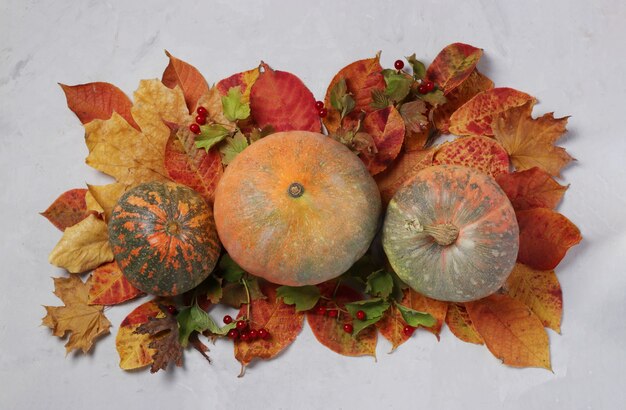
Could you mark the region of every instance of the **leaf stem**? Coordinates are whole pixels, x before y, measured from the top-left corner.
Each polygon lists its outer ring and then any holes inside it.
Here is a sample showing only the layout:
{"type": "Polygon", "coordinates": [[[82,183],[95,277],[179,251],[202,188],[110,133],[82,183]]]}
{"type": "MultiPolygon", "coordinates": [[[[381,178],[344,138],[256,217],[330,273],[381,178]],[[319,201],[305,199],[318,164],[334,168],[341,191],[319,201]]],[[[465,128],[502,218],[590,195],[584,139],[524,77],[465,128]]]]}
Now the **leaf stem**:
{"type": "Polygon", "coordinates": [[[246,317],[249,321],[251,318],[251,298],[250,293],[246,279],[247,278],[242,278],[242,283],[244,287],[246,292],[247,302],[247,315],[246,317]]]}

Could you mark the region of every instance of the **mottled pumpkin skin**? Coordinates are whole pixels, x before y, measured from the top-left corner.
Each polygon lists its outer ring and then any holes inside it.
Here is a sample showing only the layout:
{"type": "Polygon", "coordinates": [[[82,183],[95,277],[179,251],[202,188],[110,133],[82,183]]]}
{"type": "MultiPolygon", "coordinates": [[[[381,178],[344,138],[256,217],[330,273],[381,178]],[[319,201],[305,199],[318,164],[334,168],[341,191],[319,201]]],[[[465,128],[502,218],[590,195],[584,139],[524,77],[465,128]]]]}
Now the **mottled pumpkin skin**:
{"type": "Polygon", "coordinates": [[[108,226],[110,243],[116,260],[127,279],[137,288],[147,293],[164,296],[173,296],[194,288],[208,276],[214,268],[220,253],[220,247],[211,210],[199,194],[185,186],[173,183],[151,182],[139,185],[124,194],[113,209],[111,219],[108,226]]]}
{"type": "Polygon", "coordinates": [[[227,168],[217,187],[214,205],[215,218],[219,237],[231,257],[246,271],[278,284],[297,286],[320,283],[342,274],[366,252],[377,230],[381,209],[380,195],[375,182],[360,159],[343,145],[321,134],[302,131],[290,131],[273,134],[254,143],[237,156],[227,168]],[[294,184],[300,184],[302,191],[289,193],[294,184]]]}
{"type": "Polygon", "coordinates": [[[402,280],[415,290],[429,297],[444,301],[465,302],[479,299],[495,292],[501,287],[514,267],[519,245],[519,231],[514,211],[508,199],[492,177],[466,167],[441,165],[427,168],[419,172],[414,179],[395,194],[388,207],[383,229],[383,246],[392,266],[402,280]],[[450,245],[444,246],[437,243],[432,236],[420,230],[424,227],[450,223],[459,229],[458,237],[450,245]]]}

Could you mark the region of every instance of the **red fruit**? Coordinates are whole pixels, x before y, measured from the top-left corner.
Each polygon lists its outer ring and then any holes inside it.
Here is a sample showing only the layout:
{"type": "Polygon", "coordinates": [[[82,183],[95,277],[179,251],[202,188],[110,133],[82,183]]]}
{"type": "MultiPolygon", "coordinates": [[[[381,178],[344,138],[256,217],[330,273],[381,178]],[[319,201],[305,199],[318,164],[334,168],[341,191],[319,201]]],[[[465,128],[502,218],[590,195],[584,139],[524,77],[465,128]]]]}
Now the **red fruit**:
{"type": "Polygon", "coordinates": [[[238,338],[239,336],[239,332],[235,329],[231,329],[228,333],[227,335],[229,338],[234,340],[238,338]]]}
{"type": "Polygon", "coordinates": [[[366,313],[364,311],[360,310],[356,312],[356,318],[361,321],[366,319],[366,313]]]}
{"type": "Polygon", "coordinates": [[[431,92],[435,89],[435,85],[434,82],[430,81],[426,81],[424,85],[425,85],[427,92],[431,92]]]}
{"type": "Polygon", "coordinates": [[[177,310],[175,306],[171,305],[167,305],[166,308],[169,313],[173,315],[175,315],[177,312],[177,310]]]}
{"type": "Polygon", "coordinates": [[[394,62],[394,66],[396,70],[402,70],[404,67],[404,62],[401,60],[397,60],[394,62]]]}
{"type": "Polygon", "coordinates": [[[346,333],[350,333],[350,335],[353,331],[353,325],[349,323],[343,325],[343,329],[346,333]]]}
{"type": "Polygon", "coordinates": [[[242,331],[240,335],[240,339],[245,342],[249,340],[250,340],[250,335],[248,331],[242,331]]]}
{"type": "Polygon", "coordinates": [[[325,108],[321,108],[318,113],[319,116],[323,118],[327,116],[327,109],[325,108]]]}
{"type": "Polygon", "coordinates": [[[199,125],[195,123],[194,123],[189,126],[190,131],[195,134],[200,134],[201,130],[199,125]]]}
{"type": "Polygon", "coordinates": [[[229,315],[225,315],[223,319],[223,321],[225,324],[229,324],[233,322],[233,318],[229,315]]]}
{"type": "Polygon", "coordinates": [[[201,106],[200,105],[197,109],[197,114],[205,117],[209,114],[208,113],[207,109],[201,106]]]}
{"type": "Polygon", "coordinates": [[[406,336],[410,337],[414,332],[416,328],[411,326],[408,326],[408,325],[403,328],[403,332],[406,336]]]}
{"type": "Polygon", "coordinates": [[[249,338],[250,340],[254,340],[258,338],[258,331],[253,329],[248,332],[249,338]]]}
{"type": "Polygon", "coordinates": [[[324,108],[324,102],[322,101],[316,101],[315,106],[315,107],[318,111],[324,108]]]}
{"type": "Polygon", "coordinates": [[[241,331],[242,330],[244,330],[247,326],[247,325],[246,321],[240,320],[236,322],[236,328],[241,331]]]}
{"type": "Polygon", "coordinates": [[[206,122],[207,117],[202,115],[197,115],[195,118],[196,123],[200,125],[204,125],[206,122]]]}
{"type": "Polygon", "coordinates": [[[332,318],[336,318],[338,315],[338,311],[334,309],[327,311],[328,316],[332,318]]]}
{"type": "Polygon", "coordinates": [[[421,83],[418,88],[418,92],[421,94],[427,94],[428,92],[428,90],[425,84],[426,83],[421,83]]]}
{"type": "Polygon", "coordinates": [[[258,329],[258,334],[259,338],[266,340],[270,338],[270,332],[263,328],[259,330],[258,329]]]}
{"type": "Polygon", "coordinates": [[[316,313],[320,315],[324,315],[326,312],[327,311],[325,306],[318,306],[316,309],[316,313]]]}

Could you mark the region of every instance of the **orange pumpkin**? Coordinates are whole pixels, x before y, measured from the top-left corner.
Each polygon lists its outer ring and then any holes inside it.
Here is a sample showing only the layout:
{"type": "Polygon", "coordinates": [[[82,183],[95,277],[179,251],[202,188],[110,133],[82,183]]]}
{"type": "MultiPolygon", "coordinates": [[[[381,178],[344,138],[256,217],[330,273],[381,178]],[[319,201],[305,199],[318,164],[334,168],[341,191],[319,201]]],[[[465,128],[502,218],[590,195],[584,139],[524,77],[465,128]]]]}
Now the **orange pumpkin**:
{"type": "Polygon", "coordinates": [[[377,230],[381,208],[380,195],[375,182],[360,159],[343,145],[321,134],[303,131],[290,131],[273,134],[256,142],[239,154],[227,168],[218,185],[215,196],[214,212],[219,238],[231,257],[246,271],[275,283],[294,286],[322,283],[343,273],[366,252],[377,230]]]}
{"type": "Polygon", "coordinates": [[[419,172],[412,181],[400,189],[390,201],[383,228],[383,246],[393,268],[402,280],[415,290],[434,299],[457,302],[465,302],[479,299],[495,292],[503,285],[515,265],[519,244],[519,230],[514,211],[508,199],[493,178],[470,168],[442,165],[427,168],[419,172]]]}

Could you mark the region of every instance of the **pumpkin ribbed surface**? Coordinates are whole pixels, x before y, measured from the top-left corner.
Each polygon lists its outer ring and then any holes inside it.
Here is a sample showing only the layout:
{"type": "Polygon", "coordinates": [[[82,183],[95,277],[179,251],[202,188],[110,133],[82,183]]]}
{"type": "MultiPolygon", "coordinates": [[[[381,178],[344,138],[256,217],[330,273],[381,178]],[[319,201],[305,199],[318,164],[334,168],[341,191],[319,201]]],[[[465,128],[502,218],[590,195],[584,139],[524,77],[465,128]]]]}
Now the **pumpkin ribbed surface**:
{"type": "Polygon", "coordinates": [[[165,296],[177,295],[195,287],[211,273],[219,257],[220,247],[211,211],[200,195],[188,187],[173,183],[151,182],[142,184],[126,192],[114,207],[109,225],[109,236],[115,258],[122,271],[131,284],[144,292],[165,296]]]}
{"type": "Polygon", "coordinates": [[[366,252],[377,229],[381,208],[380,196],[376,184],[359,158],[343,145],[321,134],[302,131],[291,131],[273,134],[254,143],[237,156],[227,168],[216,190],[214,209],[217,228],[221,241],[231,257],[246,271],[275,283],[296,286],[321,283],[343,273],[366,252]]]}
{"type": "Polygon", "coordinates": [[[388,207],[383,230],[383,246],[392,266],[401,279],[417,291],[432,298],[445,301],[464,302],[479,299],[497,291],[505,281],[515,264],[519,243],[519,231],[514,211],[507,197],[494,180],[490,176],[468,168],[457,166],[434,166],[419,172],[414,179],[395,194],[388,207]]]}

